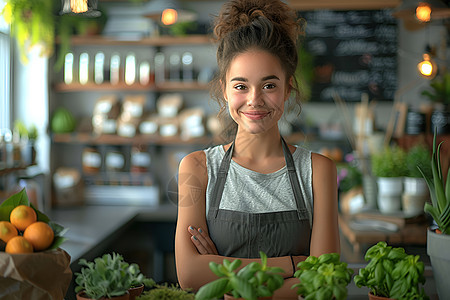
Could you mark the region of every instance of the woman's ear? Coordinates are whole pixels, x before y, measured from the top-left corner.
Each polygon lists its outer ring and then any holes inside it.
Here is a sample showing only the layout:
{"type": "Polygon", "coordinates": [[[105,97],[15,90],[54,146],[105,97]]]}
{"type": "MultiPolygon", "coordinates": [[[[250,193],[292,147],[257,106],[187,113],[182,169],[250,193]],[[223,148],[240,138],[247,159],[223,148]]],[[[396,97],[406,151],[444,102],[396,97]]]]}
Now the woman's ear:
{"type": "Polygon", "coordinates": [[[223,97],[226,102],[228,102],[227,96],[226,93],[226,87],[223,81],[221,79],[220,81],[220,85],[222,92],[223,97]]]}
{"type": "Polygon", "coordinates": [[[287,101],[289,99],[293,85],[294,79],[293,77],[290,77],[289,81],[286,87],[285,97],[284,101],[287,101]]]}

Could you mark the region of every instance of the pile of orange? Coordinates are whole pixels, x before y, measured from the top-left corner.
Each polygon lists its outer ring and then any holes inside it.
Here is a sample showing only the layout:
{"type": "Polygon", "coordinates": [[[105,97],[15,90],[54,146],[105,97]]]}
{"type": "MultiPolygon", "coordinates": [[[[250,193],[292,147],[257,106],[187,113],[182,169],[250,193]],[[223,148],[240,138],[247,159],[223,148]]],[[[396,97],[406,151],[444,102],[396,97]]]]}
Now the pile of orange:
{"type": "Polygon", "coordinates": [[[54,238],[54,233],[51,227],[46,223],[41,221],[37,221],[37,215],[35,211],[32,207],[25,205],[19,205],[12,210],[10,214],[10,221],[0,221],[0,239],[6,243],[5,252],[12,254],[31,253],[39,251],[43,251],[49,248],[53,242],[54,238]]]}

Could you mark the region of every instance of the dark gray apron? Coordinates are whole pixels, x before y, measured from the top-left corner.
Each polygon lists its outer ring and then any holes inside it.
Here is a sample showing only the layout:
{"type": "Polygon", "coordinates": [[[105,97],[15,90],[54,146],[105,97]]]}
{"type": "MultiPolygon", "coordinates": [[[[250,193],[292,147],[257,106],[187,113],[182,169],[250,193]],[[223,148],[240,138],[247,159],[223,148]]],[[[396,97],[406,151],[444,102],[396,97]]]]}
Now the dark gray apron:
{"type": "Polygon", "coordinates": [[[259,251],[263,251],[270,257],[274,257],[290,255],[309,255],[311,230],[309,213],[305,206],[291,153],[286,143],[282,137],[282,145],[290,182],[296,202],[297,210],[263,213],[251,213],[227,210],[219,208],[234,147],[234,141],[222,159],[217,177],[217,181],[210,198],[209,210],[207,214],[207,223],[210,236],[217,248],[219,255],[244,258],[259,258],[259,251]]]}

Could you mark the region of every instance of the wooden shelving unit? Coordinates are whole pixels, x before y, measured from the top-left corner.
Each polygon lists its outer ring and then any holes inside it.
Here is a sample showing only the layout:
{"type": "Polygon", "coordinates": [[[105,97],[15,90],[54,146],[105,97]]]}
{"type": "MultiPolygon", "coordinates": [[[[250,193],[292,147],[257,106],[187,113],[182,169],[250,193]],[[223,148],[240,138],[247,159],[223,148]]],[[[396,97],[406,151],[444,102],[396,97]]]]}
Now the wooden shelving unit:
{"type": "Polygon", "coordinates": [[[128,85],[123,82],[116,84],[112,84],[108,82],[100,84],[90,83],[85,84],[75,83],[68,84],[62,83],[58,83],[53,86],[53,90],[56,92],[71,92],[94,91],[119,91],[117,90],[126,91],[153,91],[157,92],[172,91],[194,91],[198,90],[200,91],[209,89],[207,83],[191,82],[168,82],[157,84],[142,85],[138,83],[130,85],[128,85]]]}
{"type": "Polygon", "coordinates": [[[152,37],[148,37],[137,40],[127,40],[119,39],[97,35],[88,35],[84,36],[73,36],[71,39],[71,46],[87,46],[91,45],[102,46],[119,46],[123,45],[132,46],[162,46],[185,45],[200,45],[211,44],[212,40],[210,36],[206,35],[189,35],[180,37],[166,36],[152,37]]]}

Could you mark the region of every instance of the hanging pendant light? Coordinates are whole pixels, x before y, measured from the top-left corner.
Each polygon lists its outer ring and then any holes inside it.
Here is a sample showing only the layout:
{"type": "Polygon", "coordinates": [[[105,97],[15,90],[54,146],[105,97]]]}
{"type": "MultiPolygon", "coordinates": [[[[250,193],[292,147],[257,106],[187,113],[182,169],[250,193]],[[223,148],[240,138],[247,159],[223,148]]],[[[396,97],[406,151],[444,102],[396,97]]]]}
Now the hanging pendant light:
{"type": "Polygon", "coordinates": [[[408,21],[415,21],[419,23],[425,23],[429,22],[433,20],[445,19],[450,18],[450,8],[443,1],[439,0],[403,0],[399,6],[394,9],[393,14],[394,17],[408,21]]]}
{"type": "Polygon", "coordinates": [[[97,10],[97,4],[98,0],[61,0],[61,9],[60,14],[73,14],[88,17],[99,17],[101,14],[101,12],[97,10]]]}
{"type": "Polygon", "coordinates": [[[432,60],[431,56],[428,52],[423,54],[423,59],[417,66],[418,70],[421,75],[422,76],[427,79],[432,79],[436,76],[437,72],[437,67],[436,63],[432,60]]]}

